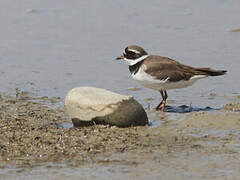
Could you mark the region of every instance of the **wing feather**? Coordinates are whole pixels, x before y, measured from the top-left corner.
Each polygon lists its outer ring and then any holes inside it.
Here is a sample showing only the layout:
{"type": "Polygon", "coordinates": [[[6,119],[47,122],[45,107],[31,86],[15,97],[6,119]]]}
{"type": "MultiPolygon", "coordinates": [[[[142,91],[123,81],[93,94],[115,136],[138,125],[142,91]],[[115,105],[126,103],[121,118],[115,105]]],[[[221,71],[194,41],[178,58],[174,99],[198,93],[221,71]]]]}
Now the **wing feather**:
{"type": "Polygon", "coordinates": [[[157,79],[164,80],[168,78],[169,83],[170,82],[174,82],[182,80],[188,80],[196,74],[194,72],[195,68],[188,66],[182,64],[172,59],[166,57],[158,56],[149,56],[149,58],[144,61],[144,63],[147,67],[146,72],[157,79]]]}

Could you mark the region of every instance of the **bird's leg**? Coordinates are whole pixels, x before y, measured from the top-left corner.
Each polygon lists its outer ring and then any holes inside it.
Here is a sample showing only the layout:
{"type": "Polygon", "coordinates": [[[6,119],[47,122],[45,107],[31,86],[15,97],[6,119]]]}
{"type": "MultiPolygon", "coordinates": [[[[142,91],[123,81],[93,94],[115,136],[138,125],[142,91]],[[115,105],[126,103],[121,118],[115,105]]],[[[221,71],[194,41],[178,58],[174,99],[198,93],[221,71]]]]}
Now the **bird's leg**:
{"type": "Polygon", "coordinates": [[[162,99],[161,101],[155,109],[156,111],[160,110],[160,106],[162,105],[163,101],[162,99]]]}
{"type": "Polygon", "coordinates": [[[164,96],[164,95],[163,91],[158,91],[161,93],[162,99],[161,101],[155,109],[157,112],[159,110],[163,102],[164,96]]]}
{"type": "Polygon", "coordinates": [[[162,112],[164,112],[165,107],[167,98],[168,98],[167,92],[166,91],[162,91],[165,93],[161,96],[163,96],[162,105],[163,105],[162,108],[162,112]]]}

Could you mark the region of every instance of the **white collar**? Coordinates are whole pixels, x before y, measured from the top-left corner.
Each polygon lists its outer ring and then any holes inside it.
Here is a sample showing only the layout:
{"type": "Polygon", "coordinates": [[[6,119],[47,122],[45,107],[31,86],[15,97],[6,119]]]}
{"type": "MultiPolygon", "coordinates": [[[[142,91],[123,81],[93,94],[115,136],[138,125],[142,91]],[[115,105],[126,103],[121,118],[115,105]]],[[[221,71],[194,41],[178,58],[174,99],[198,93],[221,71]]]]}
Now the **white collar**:
{"type": "Polygon", "coordinates": [[[125,58],[124,59],[130,67],[131,66],[132,66],[138,63],[139,62],[140,62],[147,58],[149,55],[144,55],[140,57],[140,58],[133,60],[125,58]]]}

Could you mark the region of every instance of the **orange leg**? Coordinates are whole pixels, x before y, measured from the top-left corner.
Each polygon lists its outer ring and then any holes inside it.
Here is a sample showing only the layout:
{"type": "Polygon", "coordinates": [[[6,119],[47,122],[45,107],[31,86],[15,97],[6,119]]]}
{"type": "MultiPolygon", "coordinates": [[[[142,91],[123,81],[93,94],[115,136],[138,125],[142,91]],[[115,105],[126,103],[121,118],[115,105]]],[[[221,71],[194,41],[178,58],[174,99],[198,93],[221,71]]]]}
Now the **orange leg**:
{"type": "Polygon", "coordinates": [[[160,91],[162,98],[162,100],[156,108],[154,109],[159,110],[160,110],[161,104],[162,106],[162,112],[164,112],[166,103],[166,100],[168,96],[166,91],[160,91]]]}
{"type": "Polygon", "coordinates": [[[166,102],[164,101],[163,100],[162,107],[162,112],[164,112],[165,108],[165,106],[166,102]]]}

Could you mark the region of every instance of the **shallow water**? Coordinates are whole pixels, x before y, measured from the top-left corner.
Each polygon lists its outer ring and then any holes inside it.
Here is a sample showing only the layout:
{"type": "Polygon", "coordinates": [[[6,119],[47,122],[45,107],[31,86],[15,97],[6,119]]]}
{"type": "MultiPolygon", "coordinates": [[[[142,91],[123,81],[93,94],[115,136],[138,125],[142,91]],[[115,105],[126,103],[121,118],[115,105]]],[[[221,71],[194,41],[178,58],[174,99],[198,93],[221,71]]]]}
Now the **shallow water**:
{"type": "MultiPolygon", "coordinates": [[[[159,93],[142,87],[131,79],[127,66],[124,62],[115,61],[115,57],[121,54],[126,45],[137,44],[142,46],[151,54],[157,54],[173,58],[185,64],[202,67],[212,67],[218,69],[225,69],[229,71],[228,75],[201,80],[189,88],[169,91],[169,104],[173,106],[185,105],[202,109],[207,107],[218,108],[230,100],[229,96],[239,95],[240,84],[239,79],[239,62],[240,32],[227,32],[233,28],[239,28],[239,10],[240,2],[231,0],[205,0],[199,1],[183,0],[135,1],[72,1],[54,0],[50,1],[12,0],[13,1],[3,0],[0,7],[0,14],[1,30],[0,37],[1,41],[0,50],[1,57],[0,62],[0,91],[14,94],[16,88],[45,96],[58,96],[64,99],[66,93],[72,88],[78,86],[94,86],[133,96],[145,107],[155,108],[160,99],[159,93]],[[126,90],[132,87],[141,88],[137,91],[126,90]],[[146,102],[145,98],[154,99],[146,102]]],[[[63,173],[57,176],[67,176],[77,173],[66,167],[63,173]]],[[[110,168],[108,176],[110,177],[117,172],[110,168]]],[[[100,167],[100,171],[95,171],[97,177],[105,170],[100,167]]],[[[120,173],[116,178],[125,178],[124,173],[120,173]]],[[[83,177],[93,179],[88,174],[83,177]]],[[[50,178],[56,175],[54,170],[50,178]]],[[[35,174],[41,174],[41,169],[35,174]]],[[[221,175],[220,171],[216,176],[221,175]]]]}
{"type": "Polygon", "coordinates": [[[219,69],[226,69],[230,72],[226,76],[216,77],[201,80],[191,87],[185,89],[173,90],[169,92],[169,99],[174,101],[174,105],[192,105],[200,108],[211,107],[219,107],[228,101],[223,95],[239,94],[240,84],[238,80],[239,74],[238,70],[240,65],[239,56],[240,32],[227,32],[232,28],[237,28],[239,24],[239,1],[233,1],[215,0],[210,2],[206,0],[197,2],[188,0],[180,1],[175,0],[165,1],[143,1],[133,2],[121,1],[107,2],[89,1],[85,2],[77,1],[36,1],[24,0],[20,2],[3,0],[0,7],[2,27],[0,35],[1,41],[0,49],[1,59],[0,79],[1,83],[0,91],[14,93],[16,88],[36,93],[40,95],[57,96],[64,98],[66,93],[72,88],[78,86],[94,86],[108,89],[124,94],[132,95],[146,107],[148,103],[143,100],[148,97],[154,99],[150,104],[153,109],[160,99],[159,93],[142,87],[131,79],[127,66],[124,62],[115,61],[115,57],[121,54],[126,45],[137,44],[142,46],[151,54],[157,54],[170,57],[190,65],[202,67],[207,66],[219,69]],[[128,87],[141,87],[140,91],[128,91],[128,87]]]}

